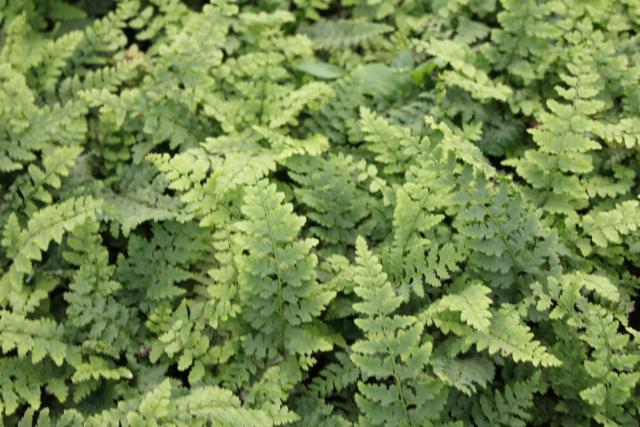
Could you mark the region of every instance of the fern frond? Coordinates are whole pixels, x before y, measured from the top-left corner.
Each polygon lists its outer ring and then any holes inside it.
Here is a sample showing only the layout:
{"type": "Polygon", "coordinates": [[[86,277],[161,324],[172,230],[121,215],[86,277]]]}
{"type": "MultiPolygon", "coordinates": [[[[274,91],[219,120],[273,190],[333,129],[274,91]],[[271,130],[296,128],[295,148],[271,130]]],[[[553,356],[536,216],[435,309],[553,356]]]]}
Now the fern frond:
{"type": "Polygon", "coordinates": [[[63,403],[67,400],[69,389],[64,376],[62,370],[48,363],[33,363],[22,358],[4,356],[0,362],[0,387],[3,391],[0,395],[0,417],[5,417],[16,413],[17,409],[26,403],[32,409],[37,410],[41,408],[43,399],[43,389],[49,394],[55,397],[58,402],[63,403]]]}
{"type": "Polygon", "coordinates": [[[361,422],[373,425],[421,425],[427,420],[438,420],[439,411],[444,404],[447,392],[440,382],[427,374],[426,367],[431,355],[432,343],[422,341],[423,322],[413,316],[394,314],[402,304],[402,300],[388,282],[377,257],[370,252],[364,240],[360,236],[356,242],[356,257],[355,292],[362,300],[353,306],[360,317],[356,319],[356,325],[364,332],[364,338],[355,342],[352,346],[351,360],[361,370],[363,381],[358,383],[359,394],[355,398],[361,413],[361,422]],[[373,380],[381,380],[389,384],[379,383],[373,380]]]}
{"type": "Polygon", "coordinates": [[[561,362],[557,357],[549,353],[541,343],[533,339],[533,334],[528,326],[523,323],[516,312],[511,309],[504,307],[493,313],[490,328],[485,331],[476,330],[464,338],[466,342],[475,344],[478,351],[488,350],[489,354],[496,354],[499,350],[502,354],[509,355],[515,362],[524,361],[528,362],[535,366],[560,366],[561,362]]]}
{"type": "Polygon", "coordinates": [[[479,400],[474,406],[471,413],[473,421],[476,425],[484,427],[495,426],[513,426],[524,427],[529,424],[533,416],[531,411],[534,407],[534,400],[535,394],[540,392],[542,387],[539,373],[524,381],[520,381],[505,385],[504,390],[497,390],[493,393],[489,392],[481,396],[479,400]]]}
{"type": "Polygon", "coordinates": [[[493,364],[488,360],[482,357],[472,357],[452,358],[447,355],[433,355],[430,363],[436,376],[444,382],[465,394],[470,396],[478,392],[478,388],[485,388],[494,378],[495,369],[493,364]]]}
{"type": "Polygon", "coordinates": [[[116,299],[122,285],[114,280],[115,266],[110,264],[108,250],[104,247],[98,233],[100,224],[89,220],[75,228],[67,240],[68,250],[63,252],[63,258],[78,268],[74,274],[68,290],[64,295],[64,299],[67,304],[65,327],[69,338],[85,349],[118,358],[120,352],[126,349],[132,336],[136,332],[136,328],[130,325],[135,313],[116,299]]]}
{"type": "Polygon", "coordinates": [[[24,284],[25,275],[33,273],[33,262],[42,260],[42,253],[47,250],[51,242],[61,243],[63,235],[88,219],[95,219],[102,208],[102,201],[89,197],[73,198],[57,204],[52,204],[34,213],[29,219],[25,228],[21,227],[17,216],[13,212],[5,223],[1,245],[5,247],[12,262],[7,270],[0,279],[0,301],[10,301],[18,311],[24,303],[24,296],[20,291],[24,284]]]}
{"type": "Polygon", "coordinates": [[[0,327],[1,347],[3,352],[7,353],[15,349],[19,358],[24,358],[27,354],[31,354],[31,362],[35,364],[41,361],[45,356],[49,356],[54,363],[59,366],[64,362],[65,358],[70,350],[63,337],[63,330],[62,326],[49,319],[29,319],[18,314],[3,310],[0,313],[0,327]]]}
{"type": "Polygon", "coordinates": [[[384,24],[344,20],[338,21],[326,21],[322,20],[317,22],[302,31],[320,48],[331,49],[342,49],[354,46],[360,44],[377,36],[390,32],[393,28],[384,24]]]}
{"type": "Polygon", "coordinates": [[[205,237],[197,225],[193,223],[182,224],[174,222],[168,222],[162,225],[157,223],[152,226],[153,237],[148,240],[137,235],[131,236],[128,242],[128,257],[119,256],[116,278],[121,282],[131,283],[127,290],[129,295],[125,299],[136,301],[142,311],[146,313],[151,312],[154,308],[163,306],[165,302],[185,294],[186,290],[177,285],[192,278],[193,274],[189,270],[190,265],[201,259],[206,248],[205,237]]]}
{"type": "Polygon", "coordinates": [[[293,213],[292,204],[284,203],[284,194],[277,192],[276,187],[264,179],[247,189],[242,208],[245,220],[237,223],[239,247],[249,253],[238,258],[240,295],[245,319],[255,331],[252,339],[248,341],[248,351],[263,356],[273,357],[277,352],[290,352],[294,354],[310,354],[316,351],[328,350],[333,345],[330,340],[314,327],[315,320],[334,296],[334,292],[322,288],[317,281],[315,271],[317,258],[311,251],[318,241],[312,239],[301,240],[297,237],[306,219],[293,213]]]}
{"type": "Polygon", "coordinates": [[[480,331],[487,331],[492,322],[491,321],[492,314],[489,308],[492,301],[488,296],[491,292],[489,288],[479,283],[472,283],[457,291],[444,296],[431,304],[425,313],[426,316],[430,318],[439,313],[445,311],[457,312],[460,316],[461,321],[467,324],[474,329],[480,331]]]}
{"type": "Polygon", "coordinates": [[[606,248],[610,243],[615,244],[619,244],[622,242],[621,237],[632,233],[636,231],[640,225],[640,206],[637,200],[632,200],[620,203],[613,209],[607,211],[591,212],[584,217],[581,225],[586,233],[597,246],[606,248]]]}

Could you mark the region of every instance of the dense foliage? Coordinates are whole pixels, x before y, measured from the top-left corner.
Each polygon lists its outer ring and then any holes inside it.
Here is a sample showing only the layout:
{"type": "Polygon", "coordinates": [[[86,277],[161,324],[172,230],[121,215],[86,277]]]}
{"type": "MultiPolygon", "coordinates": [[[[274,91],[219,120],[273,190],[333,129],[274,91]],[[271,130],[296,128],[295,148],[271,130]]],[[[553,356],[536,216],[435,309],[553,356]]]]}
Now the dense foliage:
{"type": "Polygon", "coordinates": [[[0,0],[0,263],[0,424],[27,426],[350,426],[638,426],[640,417],[640,337],[637,311],[640,282],[640,3],[636,0],[215,0],[211,2],[168,0],[0,0]]]}

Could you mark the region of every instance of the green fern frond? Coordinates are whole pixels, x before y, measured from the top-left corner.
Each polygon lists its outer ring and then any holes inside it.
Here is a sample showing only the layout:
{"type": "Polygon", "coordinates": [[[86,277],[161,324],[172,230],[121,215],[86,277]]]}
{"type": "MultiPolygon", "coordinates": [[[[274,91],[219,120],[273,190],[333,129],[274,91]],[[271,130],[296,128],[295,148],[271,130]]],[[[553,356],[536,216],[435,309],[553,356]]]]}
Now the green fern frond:
{"type": "Polygon", "coordinates": [[[326,21],[322,20],[315,23],[302,31],[320,48],[333,49],[342,49],[354,46],[360,44],[377,36],[390,32],[393,28],[388,25],[368,22],[361,22],[344,20],[338,21],[326,21]]]}
{"type": "Polygon", "coordinates": [[[331,340],[313,326],[317,318],[335,295],[332,291],[324,289],[317,282],[315,271],[317,258],[311,251],[318,241],[312,239],[301,240],[297,238],[306,218],[295,215],[291,204],[284,202],[284,194],[277,192],[274,185],[260,179],[255,185],[248,187],[241,210],[246,220],[237,223],[239,247],[249,253],[238,258],[240,295],[244,317],[254,330],[254,336],[247,344],[249,352],[272,357],[278,352],[290,352],[294,354],[310,354],[316,351],[326,351],[332,347],[331,340]]]}

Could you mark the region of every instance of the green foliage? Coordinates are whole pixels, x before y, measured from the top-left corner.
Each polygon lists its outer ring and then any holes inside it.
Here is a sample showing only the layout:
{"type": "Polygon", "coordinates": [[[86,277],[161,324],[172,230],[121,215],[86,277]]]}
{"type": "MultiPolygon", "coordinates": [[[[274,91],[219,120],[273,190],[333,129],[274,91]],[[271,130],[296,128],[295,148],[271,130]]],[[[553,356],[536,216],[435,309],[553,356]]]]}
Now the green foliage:
{"type": "Polygon", "coordinates": [[[321,288],[317,282],[315,270],[317,258],[311,251],[318,241],[312,239],[296,239],[305,220],[292,212],[292,204],[283,204],[284,194],[277,192],[275,186],[262,179],[247,190],[241,210],[246,219],[235,224],[239,231],[238,246],[249,254],[241,256],[238,261],[238,282],[241,304],[245,319],[255,332],[247,340],[247,351],[260,357],[274,357],[276,352],[307,355],[317,351],[328,351],[333,347],[330,338],[323,333],[324,327],[315,320],[335,295],[331,290],[321,288]]]}
{"type": "Polygon", "coordinates": [[[15,426],[552,426],[640,426],[639,229],[640,66],[638,54],[640,11],[634,0],[430,0],[274,0],[264,1],[152,0],[0,1],[0,425],[15,426]]]}
{"type": "Polygon", "coordinates": [[[341,49],[351,47],[359,44],[379,35],[383,34],[392,30],[392,27],[384,24],[342,20],[344,21],[318,21],[303,31],[318,47],[328,49],[341,49]]]}
{"type": "Polygon", "coordinates": [[[458,358],[450,357],[445,354],[432,356],[431,364],[435,374],[446,384],[453,387],[463,393],[470,396],[476,393],[480,388],[484,388],[493,380],[494,374],[494,368],[492,363],[486,358],[474,356],[470,357],[458,358]]]}
{"type": "Polygon", "coordinates": [[[188,267],[202,257],[202,253],[206,248],[201,230],[193,223],[180,224],[171,222],[153,224],[152,230],[153,236],[150,240],[138,235],[132,236],[128,241],[128,257],[120,256],[118,260],[118,277],[123,282],[130,283],[127,292],[134,301],[139,298],[141,293],[144,303],[137,302],[138,307],[146,312],[168,300],[186,293],[178,284],[193,277],[188,267]]]}
{"type": "Polygon", "coordinates": [[[487,73],[474,65],[474,59],[469,47],[452,40],[432,40],[428,43],[416,45],[418,51],[424,50],[435,59],[434,65],[441,67],[450,65],[453,69],[442,71],[440,79],[445,85],[458,87],[470,93],[472,97],[484,102],[493,99],[504,101],[511,95],[512,91],[508,86],[492,81],[487,73]]]}
{"type": "Polygon", "coordinates": [[[516,362],[521,361],[527,361],[536,366],[540,365],[545,366],[557,366],[561,363],[556,357],[548,353],[539,343],[532,339],[533,335],[530,330],[526,325],[522,324],[515,312],[504,308],[493,314],[491,325],[494,332],[474,331],[466,340],[474,343],[479,351],[486,349],[491,355],[499,351],[503,354],[511,356],[516,362]]]}
{"type": "Polygon", "coordinates": [[[590,236],[592,241],[598,246],[603,247],[607,247],[609,243],[613,243],[618,244],[622,243],[621,236],[629,234],[637,230],[640,220],[638,207],[639,203],[634,200],[619,203],[614,209],[606,211],[590,213],[584,217],[582,226],[585,232],[590,236]]]}
{"type": "Polygon", "coordinates": [[[492,291],[481,284],[477,283],[467,286],[459,292],[449,294],[439,299],[430,306],[426,313],[429,317],[439,313],[448,311],[459,313],[461,321],[467,324],[474,329],[481,331],[486,331],[492,323],[491,321],[492,313],[488,310],[492,300],[486,296],[492,291]]]}
{"type": "Polygon", "coordinates": [[[65,294],[67,322],[74,327],[66,329],[74,342],[90,348],[97,353],[108,354],[115,357],[129,345],[131,335],[136,331],[130,324],[134,314],[116,298],[122,288],[121,284],[114,280],[115,266],[109,264],[109,252],[101,243],[101,239],[98,234],[99,224],[93,221],[88,221],[74,228],[71,236],[67,240],[68,250],[62,253],[65,260],[77,268],[69,285],[69,290],[65,294]]]}
{"type": "Polygon", "coordinates": [[[361,423],[369,425],[429,425],[438,418],[446,399],[447,392],[442,383],[431,377],[424,372],[432,351],[432,342],[422,340],[423,323],[414,316],[398,315],[393,314],[402,303],[401,297],[396,294],[387,279],[377,258],[368,249],[365,241],[360,236],[356,242],[356,252],[355,293],[363,300],[353,305],[359,316],[354,323],[363,331],[364,338],[355,342],[352,346],[353,353],[351,357],[355,365],[360,369],[363,381],[358,383],[359,393],[356,397],[356,401],[363,414],[361,423]],[[374,381],[382,381],[382,385],[374,381]]]}
{"type": "Polygon", "coordinates": [[[294,188],[295,199],[299,204],[306,207],[305,216],[315,224],[309,227],[309,232],[329,249],[352,243],[358,234],[370,234],[384,217],[377,209],[377,200],[369,189],[376,177],[376,169],[362,160],[357,162],[352,156],[339,154],[325,159],[303,155],[287,162],[289,175],[297,184],[294,188]],[[357,206],[349,202],[355,199],[362,201],[357,206]]]}
{"type": "Polygon", "coordinates": [[[505,385],[504,390],[496,390],[494,393],[488,392],[480,396],[477,402],[473,407],[471,413],[474,424],[480,426],[519,426],[524,427],[533,421],[531,411],[534,407],[534,403],[533,399],[536,392],[540,392],[540,379],[538,374],[527,381],[520,381],[505,385]]]}
{"type": "Polygon", "coordinates": [[[49,319],[34,320],[26,318],[17,314],[6,311],[0,312],[0,324],[2,327],[2,350],[5,354],[15,349],[19,357],[23,358],[30,353],[32,363],[39,363],[45,356],[49,356],[54,362],[58,366],[62,364],[67,353],[67,346],[63,340],[63,330],[61,326],[49,319]]]}
{"type": "Polygon", "coordinates": [[[48,248],[51,242],[61,243],[63,236],[88,219],[94,219],[102,204],[100,200],[95,200],[90,197],[70,198],[60,203],[49,205],[32,214],[24,228],[20,224],[15,212],[11,214],[5,223],[3,232],[2,245],[6,250],[7,257],[12,261],[0,279],[0,285],[2,289],[0,300],[9,302],[16,310],[23,311],[28,295],[25,295],[24,282],[27,275],[33,274],[34,270],[33,262],[42,261],[42,255],[48,248]]]}

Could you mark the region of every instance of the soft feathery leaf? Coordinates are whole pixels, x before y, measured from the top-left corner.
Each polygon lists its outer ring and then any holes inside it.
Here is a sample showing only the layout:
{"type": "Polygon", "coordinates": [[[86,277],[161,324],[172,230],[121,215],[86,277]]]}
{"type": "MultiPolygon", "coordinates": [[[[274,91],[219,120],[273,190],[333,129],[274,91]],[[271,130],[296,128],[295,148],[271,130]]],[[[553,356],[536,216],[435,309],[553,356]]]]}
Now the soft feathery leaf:
{"type": "Polygon", "coordinates": [[[492,301],[488,296],[491,292],[489,288],[481,284],[477,283],[463,287],[460,291],[445,296],[434,303],[428,308],[427,313],[431,316],[435,314],[446,310],[451,311],[458,312],[462,321],[466,323],[473,328],[480,331],[487,331],[491,323],[492,314],[489,308],[492,301]]]}
{"type": "Polygon", "coordinates": [[[350,47],[364,42],[376,36],[383,34],[392,30],[390,26],[383,24],[342,20],[343,21],[329,21],[323,20],[315,23],[302,31],[309,36],[315,44],[322,48],[335,49],[350,47]]]}
{"type": "Polygon", "coordinates": [[[544,346],[537,341],[533,339],[533,335],[530,330],[521,320],[516,312],[506,308],[502,308],[492,314],[491,328],[485,332],[478,330],[469,335],[466,339],[469,343],[474,343],[479,351],[487,350],[491,355],[500,352],[511,357],[516,361],[524,361],[529,362],[535,366],[557,366],[561,365],[561,361],[552,354],[550,354],[544,346]]]}
{"type": "Polygon", "coordinates": [[[426,374],[425,369],[431,355],[432,346],[429,342],[421,343],[421,336],[424,328],[423,323],[413,316],[393,315],[402,302],[387,280],[377,257],[371,253],[362,237],[358,237],[356,244],[356,272],[354,276],[356,283],[354,291],[363,301],[353,305],[360,316],[355,322],[364,333],[364,338],[355,342],[352,346],[351,360],[361,371],[364,380],[358,383],[359,393],[356,397],[357,404],[364,413],[363,422],[373,425],[402,425],[439,419],[446,392],[441,383],[426,374]],[[387,381],[391,384],[387,386],[370,381],[374,379],[387,381]],[[425,411],[426,407],[433,407],[436,411],[425,411]]]}
{"type": "Polygon", "coordinates": [[[267,353],[289,350],[295,353],[307,354],[330,346],[326,339],[314,340],[304,347],[297,338],[290,341],[288,337],[297,337],[304,332],[305,325],[311,325],[336,294],[317,283],[315,269],[317,258],[311,251],[318,241],[312,239],[297,239],[299,232],[305,222],[305,218],[295,215],[291,204],[284,202],[284,194],[276,191],[276,187],[265,180],[261,180],[247,190],[241,210],[246,219],[236,224],[238,231],[238,245],[249,253],[238,257],[240,299],[245,311],[245,318],[255,330],[259,340],[265,340],[267,353]]]}
{"type": "Polygon", "coordinates": [[[434,372],[441,380],[468,395],[476,393],[478,389],[486,387],[488,383],[492,381],[494,377],[494,367],[490,361],[484,358],[479,357],[461,358],[456,359],[445,356],[434,356],[430,363],[434,370],[434,372]]]}

